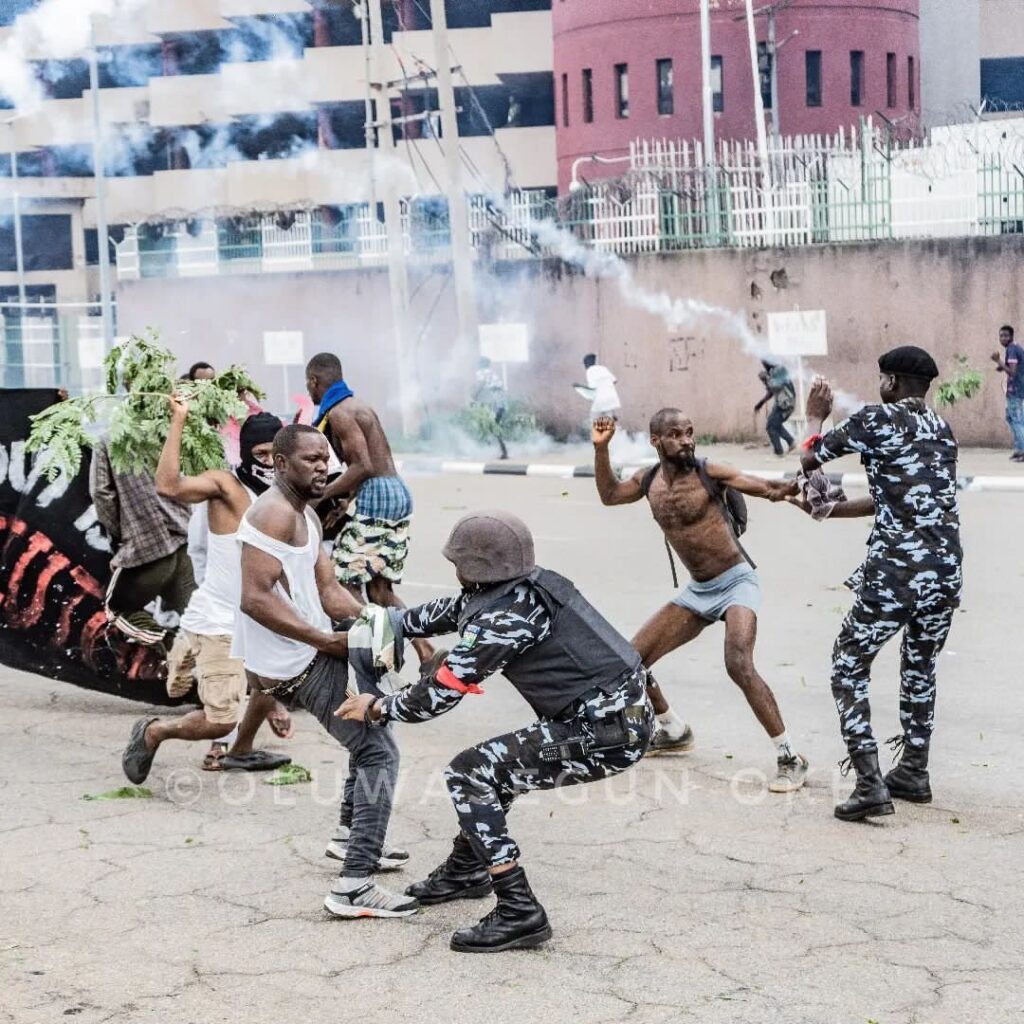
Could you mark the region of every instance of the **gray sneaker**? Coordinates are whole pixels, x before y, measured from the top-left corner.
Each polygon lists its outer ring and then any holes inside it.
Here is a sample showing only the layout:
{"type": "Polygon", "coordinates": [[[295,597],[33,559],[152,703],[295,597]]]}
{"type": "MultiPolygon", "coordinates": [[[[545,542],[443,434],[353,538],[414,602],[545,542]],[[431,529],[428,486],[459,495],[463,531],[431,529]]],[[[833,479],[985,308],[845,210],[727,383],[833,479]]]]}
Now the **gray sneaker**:
{"type": "Polygon", "coordinates": [[[654,756],[664,754],[681,754],[691,751],[695,744],[695,737],[692,729],[687,724],[682,735],[674,739],[663,729],[658,729],[649,746],[646,756],[654,756]]]}
{"type": "Polygon", "coordinates": [[[776,793],[785,793],[797,791],[804,786],[809,768],[809,761],[802,755],[798,754],[789,760],[778,759],[777,764],[777,773],[775,779],[768,784],[768,791],[776,793]]]}
{"type": "Polygon", "coordinates": [[[420,905],[415,898],[396,895],[376,884],[372,879],[357,888],[350,890],[343,890],[340,879],[333,886],[324,901],[324,908],[334,916],[349,919],[368,917],[394,918],[411,916],[417,912],[420,905]]]}
{"type": "MultiPolygon", "coordinates": [[[[385,840],[377,866],[378,870],[383,871],[397,870],[406,866],[410,859],[409,852],[393,846],[385,840]]],[[[350,829],[346,826],[339,826],[327,847],[324,855],[329,858],[344,862],[347,857],[347,851],[350,835],[350,829]]]]}

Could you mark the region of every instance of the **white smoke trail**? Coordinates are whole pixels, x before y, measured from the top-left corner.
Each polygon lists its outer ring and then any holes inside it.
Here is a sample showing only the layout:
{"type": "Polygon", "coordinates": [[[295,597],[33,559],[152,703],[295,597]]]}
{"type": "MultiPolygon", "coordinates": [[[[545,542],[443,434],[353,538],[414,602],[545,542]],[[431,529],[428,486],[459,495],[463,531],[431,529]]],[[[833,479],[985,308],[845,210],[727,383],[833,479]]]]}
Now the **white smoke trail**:
{"type": "Polygon", "coordinates": [[[32,61],[42,56],[57,60],[75,57],[90,45],[94,17],[129,17],[145,0],[44,0],[39,5],[16,19],[9,33],[0,43],[0,93],[22,114],[38,108],[46,97],[45,93],[33,70],[32,61]]]}

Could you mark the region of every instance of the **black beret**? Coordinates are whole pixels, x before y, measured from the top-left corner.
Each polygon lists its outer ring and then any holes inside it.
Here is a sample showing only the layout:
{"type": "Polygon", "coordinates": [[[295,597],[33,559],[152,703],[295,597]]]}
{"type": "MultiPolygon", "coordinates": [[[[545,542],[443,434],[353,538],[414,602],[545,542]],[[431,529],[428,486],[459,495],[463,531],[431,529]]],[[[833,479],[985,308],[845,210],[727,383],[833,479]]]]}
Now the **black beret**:
{"type": "Polygon", "coordinates": [[[898,347],[882,355],[878,361],[880,371],[897,376],[913,377],[930,381],[939,376],[939,370],[932,356],[920,347],[907,345],[898,347]]]}

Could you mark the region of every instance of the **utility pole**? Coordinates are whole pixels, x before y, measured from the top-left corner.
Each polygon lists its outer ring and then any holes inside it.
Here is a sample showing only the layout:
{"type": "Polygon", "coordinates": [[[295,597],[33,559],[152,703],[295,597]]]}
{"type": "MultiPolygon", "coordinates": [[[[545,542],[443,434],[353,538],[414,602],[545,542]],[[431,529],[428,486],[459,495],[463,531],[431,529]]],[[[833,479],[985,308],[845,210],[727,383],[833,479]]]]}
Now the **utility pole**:
{"type": "Polygon", "coordinates": [[[772,131],[774,148],[778,154],[781,144],[777,54],[778,50],[777,44],[776,7],[773,3],[767,11],[767,52],[769,61],[770,79],[770,91],[772,110],[772,131]]]}
{"type": "Polygon", "coordinates": [[[711,56],[709,0],[700,0],[700,12],[703,130],[704,157],[706,176],[706,206],[709,228],[707,235],[712,244],[718,244],[720,228],[717,181],[713,104],[713,90],[711,78],[711,56]]]}
{"type": "MultiPolygon", "coordinates": [[[[370,42],[373,60],[374,88],[376,92],[376,113],[377,147],[384,151],[383,200],[387,246],[389,286],[392,312],[392,322],[397,368],[397,378],[402,430],[406,437],[415,436],[419,430],[419,407],[415,370],[408,344],[409,330],[408,316],[409,292],[400,199],[397,189],[397,176],[388,164],[398,160],[395,151],[383,27],[382,0],[368,0],[370,19],[370,42]]],[[[371,165],[375,171],[381,170],[379,161],[371,165]]],[[[371,179],[371,188],[375,194],[376,182],[371,179]]]]}
{"type": "Polygon", "coordinates": [[[767,139],[764,116],[764,108],[760,85],[760,74],[758,62],[756,32],[752,0],[745,0],[748,37],[754,94],[755,123],[759,156],[763,171],[767,177],[769,169],[767,155],[767,139]]]}
{"type": "Polygon", "coordinates": [[[98,60],[94,20],[91,24],[91,44],[89,54],[90,83],[94,145],[94,170],[96,221],[100,282],[100,301],[105,351],[110,352],[114,343],[114,333],[109,244],[109,235],[106,212],[105,162],[100,110],[100,96],[98,72],[98,60]]]}
{"type": "Polygon", "coordinates": [[[449,213],[449,228],[459,332],[455,353],[467,361],[476,352],[477,336],[477,321],[475,304],[472,251],[470,241],[467,197],[461,183],[462,178],[457,116],[444,0],[429,0],[437,71],[438,102],[441,119],[441,143],[447,170],[447,197],[449,213]]]}

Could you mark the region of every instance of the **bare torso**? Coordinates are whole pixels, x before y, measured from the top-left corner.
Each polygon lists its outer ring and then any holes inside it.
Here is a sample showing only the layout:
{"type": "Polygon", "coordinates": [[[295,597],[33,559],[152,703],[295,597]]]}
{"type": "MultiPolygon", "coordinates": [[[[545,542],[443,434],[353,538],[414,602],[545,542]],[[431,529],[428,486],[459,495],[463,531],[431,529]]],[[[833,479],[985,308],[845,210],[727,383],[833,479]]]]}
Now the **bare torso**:
{"type": "MultiPolygon", "coordinates": [[[[371,476],[395,476],[397,473],[389,443],[376,413],[369,405],[354,396],[344,400],[334,407],[328,417],[329,427],[336,416],[348,416],[354,419],[364,437],[372,469],[371,476]]],[[[348,463],[340,439],[340,431],[329,429],[327,437],[340,461],[348,463]]]]}
{"type": "Polygon", "coordinates": [[[648,498],[653,516],[671,546],[695,581],[702,582],[712,579],[744,560],[730,529],[717,504],[702,484],[697,472],[676,473],[670,482],[663,467],[653,479],[648,498]]]}

